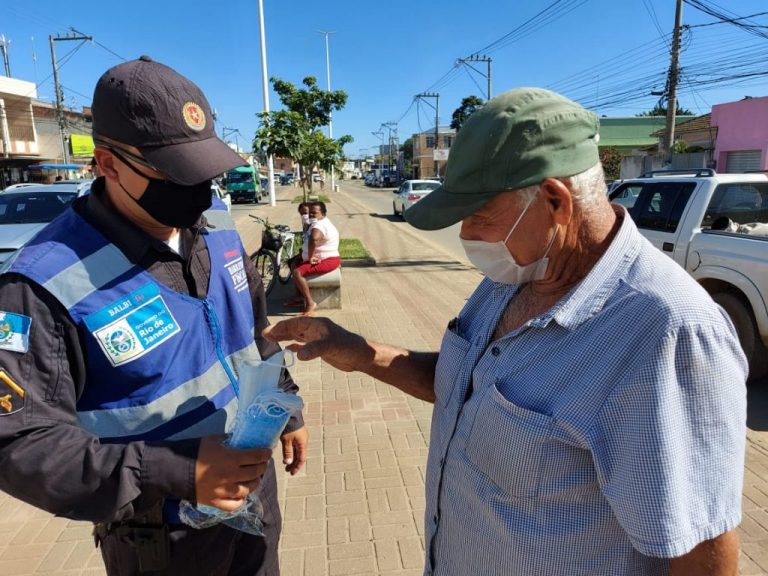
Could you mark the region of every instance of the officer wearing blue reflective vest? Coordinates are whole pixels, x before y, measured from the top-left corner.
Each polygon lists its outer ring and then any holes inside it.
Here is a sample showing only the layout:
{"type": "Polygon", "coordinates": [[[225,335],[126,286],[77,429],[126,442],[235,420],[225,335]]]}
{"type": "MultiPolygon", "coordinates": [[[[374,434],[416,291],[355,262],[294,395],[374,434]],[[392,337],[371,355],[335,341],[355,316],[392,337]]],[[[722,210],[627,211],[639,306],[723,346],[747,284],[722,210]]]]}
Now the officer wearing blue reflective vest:
{"type": "MultiPolygon", "coordinates": [[[[240,365],[273,355],[280,349],[260,336],[267,324],[264,288],[222,203],[212,204],[210,179],[245,162],[215,135],[210,108],[200,88],[170,68],[145,57],[110,68],[97,82],[93,102],[94,157],[103,176],[94,182],[91,194],[79,199],[7,262],[0,278],[0,398],[0,490],[57,515],[95,522],[94,532],[109,574],[279,574],[277,547],[281,523],[271,450],[234,450],[221,445],[237,409],[237,377],[240,365]],[[235,511],[258,486],[264,509],[265,536],[245,534],[222,524],[199,530],[180,524],[177,505],[181,499],[235,511]]],[[[307,436],[300,413],[293,417],[281,436],[284,468],[294,475],[305,462],[307,436]]],[[[284,370],[279,386],[292,394],[299,389],[284,370]]]]}

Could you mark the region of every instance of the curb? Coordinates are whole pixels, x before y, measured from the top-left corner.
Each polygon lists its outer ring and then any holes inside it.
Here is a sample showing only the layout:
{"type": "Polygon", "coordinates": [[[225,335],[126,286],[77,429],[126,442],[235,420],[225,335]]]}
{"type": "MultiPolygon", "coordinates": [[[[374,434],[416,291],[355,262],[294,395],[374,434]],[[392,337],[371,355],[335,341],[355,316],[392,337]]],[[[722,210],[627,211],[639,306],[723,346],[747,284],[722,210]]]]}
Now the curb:
{"type": "Polygon", "coordinates": [[[363,267],[375,267],[377,264],[375,258],[372,257],[368,258],[342,259],[341,264],[342,267],[354,267],[358,268],[363,267]]]}

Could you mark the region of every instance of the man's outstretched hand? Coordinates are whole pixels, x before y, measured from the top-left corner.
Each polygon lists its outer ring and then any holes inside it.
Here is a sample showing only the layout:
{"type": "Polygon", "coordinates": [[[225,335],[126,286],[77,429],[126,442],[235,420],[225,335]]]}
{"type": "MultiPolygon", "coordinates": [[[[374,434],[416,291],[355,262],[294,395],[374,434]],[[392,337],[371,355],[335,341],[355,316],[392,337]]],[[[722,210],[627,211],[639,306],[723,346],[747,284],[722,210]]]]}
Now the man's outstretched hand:
{"type": "Polygon", "coordinates": [[[311,360],[319,357],[336,368],[346,372],[362,370],[374,362],[375,350],[360,336],[348,331],[326,318],[296,317],[279,322],[266,328],[262,333],[265,338],[274,342],[295,341],[286,348],[295,352],[299,360],[311,360]]]}

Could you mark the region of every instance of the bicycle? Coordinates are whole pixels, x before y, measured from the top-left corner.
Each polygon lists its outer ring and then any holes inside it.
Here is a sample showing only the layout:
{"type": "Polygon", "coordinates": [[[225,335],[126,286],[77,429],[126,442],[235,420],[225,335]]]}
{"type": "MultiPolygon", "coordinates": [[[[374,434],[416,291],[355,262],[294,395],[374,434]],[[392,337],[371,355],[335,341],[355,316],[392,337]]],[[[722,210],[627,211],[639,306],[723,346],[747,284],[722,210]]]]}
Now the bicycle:
{"type": "Polygon", "coordinates": [[[268,220],[252,215],[248,215],[263,225],[261,247],[254,253],[250,257],[254,265],[261,276],[266,295],[269,295],[274,286],[276,277],[281,284],[286,284],[292,276],[290,261],[298,252],[301,242],[296,240],[299,235],[291,231],[289,226],[280,224],[274,225],[270,224],[268,220]]]}

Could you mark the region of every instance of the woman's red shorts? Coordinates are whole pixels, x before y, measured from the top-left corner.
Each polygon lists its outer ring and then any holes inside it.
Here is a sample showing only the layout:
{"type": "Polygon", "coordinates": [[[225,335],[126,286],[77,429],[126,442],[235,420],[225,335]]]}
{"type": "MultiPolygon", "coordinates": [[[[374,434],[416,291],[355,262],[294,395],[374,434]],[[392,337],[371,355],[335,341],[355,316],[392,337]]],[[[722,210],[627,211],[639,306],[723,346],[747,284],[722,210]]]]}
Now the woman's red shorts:
{"type": "Polygon", "coordinates": [[[304,261],[294,269],[293,273],[301,275],[303,277],[322,274],[332,271],[340,267],[341,262],[340,257],[330,257],[320,261],[317,265],[313,265],[308,261],[304,261]]]}

